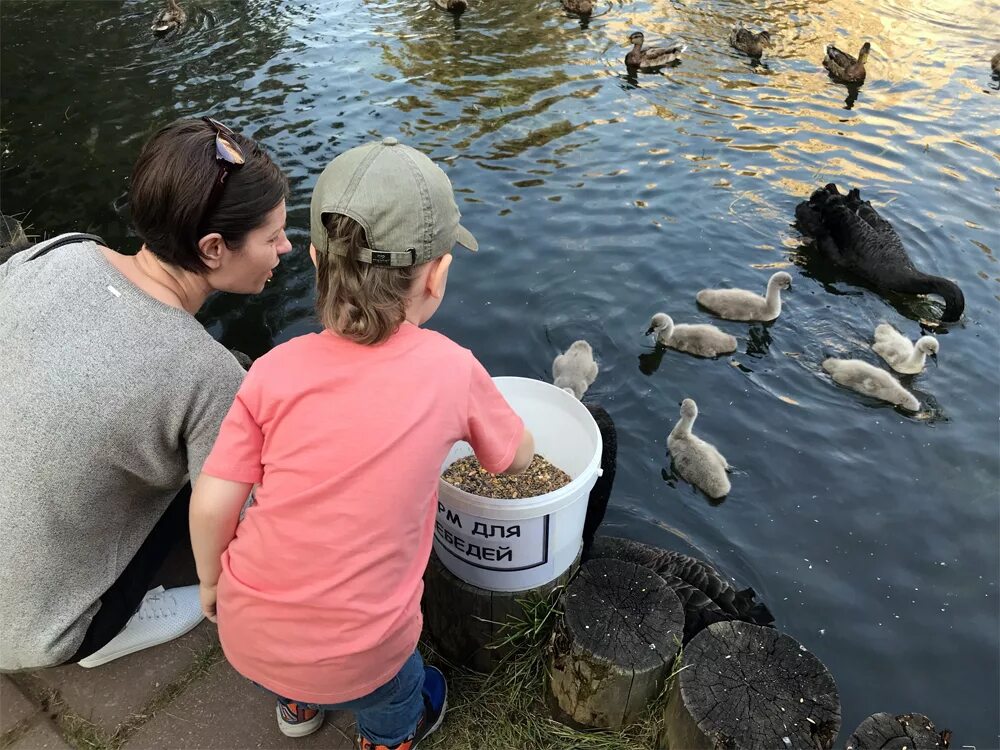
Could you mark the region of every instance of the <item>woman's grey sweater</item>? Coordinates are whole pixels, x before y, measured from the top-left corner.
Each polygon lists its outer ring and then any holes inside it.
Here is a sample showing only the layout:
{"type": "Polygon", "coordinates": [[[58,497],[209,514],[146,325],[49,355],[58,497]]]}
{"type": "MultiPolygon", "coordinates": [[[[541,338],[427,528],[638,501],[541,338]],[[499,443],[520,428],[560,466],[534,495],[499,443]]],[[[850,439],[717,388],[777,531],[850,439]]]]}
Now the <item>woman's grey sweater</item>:
{"type": "Polygon", "coordinates": [[[107,588],[116,580],[186,480],[196,478],[242,380],[243,371],[236,361],[190,314],[157,301],[137,288],[112,266],[92,241],[63,246],[32,260],[32,247],[0,265],[0,619],[0,671],[45,667],[65,661],[76,652],[107,588]]]}

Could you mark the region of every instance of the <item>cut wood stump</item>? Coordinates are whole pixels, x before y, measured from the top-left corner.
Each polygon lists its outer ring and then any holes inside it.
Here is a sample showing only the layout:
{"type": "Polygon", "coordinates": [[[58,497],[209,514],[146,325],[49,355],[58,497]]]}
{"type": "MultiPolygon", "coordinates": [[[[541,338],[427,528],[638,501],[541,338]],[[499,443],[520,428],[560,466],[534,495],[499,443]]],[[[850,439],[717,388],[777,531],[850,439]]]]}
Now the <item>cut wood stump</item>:
{"type": "Polygon", "coordinates": [[[610,536],[599,536],[586,552],[585,559],[613,558],[647,567],[662,577],[681,601],[685,614],[684,639],[685,643],[710,624],[721,621],[740,620],[760,625],[770,625],[775,619],[764,603],[755,601],[756,593],[751,587],[738,591],[731,579],[726,578],[708,563],[681,553],[662,549],[633,540],[610,536]]]}
{"type": "Polygon", "coordinates": [[[422,605],[424,620],[424,635],[439,654],[454,664],[467,667],[480,672],[490,672],[497,666],[510,649],[491,648],[502,639],[502,625],[511,619],[522,616],[521,601],[534,596],[547,597],[557,588],[566,585],[578,567],[578,558],[563,574],[553,581],[537,588],[518,592],[503,592],[489,591],[464,582],[452,573],[441,562],[433,551],[424,578],[424,591],[422,605]]]}
{"type": "Polygon", "coordinates": [[[932,750],[950,747],[951,733],[948,729],[938,732],[930,719],[923,714],[906,714],[895,716],[881,711],[865,719],[852,734],[846,745],[846,750],[932,750]]]}
{"type": "Polygon", "coordinates": [[[773,629],[737,621],[714,623],[694,637],[684,649],[682,664],[669,691],[659,746],[675,750],[757,750],[828,750],[832,748],[841,724],[840,700],[833,677],[821,662],[794,639],[773,629]]]}
{"type": "Polygon", "coordinates": [[[564,592],[564,624],[557,632],[550,657],[550,696],[556,718],[572,725],[588,727],[618,729],[637,720],[662,690],[680,646],[684,620],[680,602],[658,575],[641,566],[613,559],[587,561],[564,592]]]}

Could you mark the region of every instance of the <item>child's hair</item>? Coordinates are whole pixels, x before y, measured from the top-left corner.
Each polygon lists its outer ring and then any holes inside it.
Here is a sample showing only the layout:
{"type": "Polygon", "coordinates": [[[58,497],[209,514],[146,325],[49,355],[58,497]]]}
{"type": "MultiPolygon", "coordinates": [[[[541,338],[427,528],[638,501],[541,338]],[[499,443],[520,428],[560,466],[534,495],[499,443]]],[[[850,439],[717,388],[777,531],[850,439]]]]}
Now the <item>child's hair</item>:
{"type": "Polygon", "coordinates": [[[346,245],[346,255],[317,250],[317,314],[323,326],[360,344],[372,345],[387,340],[405,320],[407,302],[418,266],[394,267],[375,266],[358,260],[358,248],[370,247],[363,227],[352,218],[339,214],[329,214],[322,217],[331,242],[346,245]]]}

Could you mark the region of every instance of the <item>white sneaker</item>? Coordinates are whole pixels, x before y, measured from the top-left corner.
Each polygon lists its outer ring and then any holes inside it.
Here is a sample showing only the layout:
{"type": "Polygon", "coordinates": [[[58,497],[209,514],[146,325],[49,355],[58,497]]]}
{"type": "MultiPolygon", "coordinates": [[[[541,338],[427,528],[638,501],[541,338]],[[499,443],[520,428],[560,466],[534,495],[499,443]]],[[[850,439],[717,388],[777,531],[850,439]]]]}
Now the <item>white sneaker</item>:
{"type": "Polygon", "coordinates": [[[199,587],[194,585],[166,590],[161,586],[147,592],[138,610],[129,620],[123,630],[101,649],[78,662],[79,666],[86,668],[96,667],[126,655],[173,640],[192,630],[204,617],[200,604],[199,587]]]}

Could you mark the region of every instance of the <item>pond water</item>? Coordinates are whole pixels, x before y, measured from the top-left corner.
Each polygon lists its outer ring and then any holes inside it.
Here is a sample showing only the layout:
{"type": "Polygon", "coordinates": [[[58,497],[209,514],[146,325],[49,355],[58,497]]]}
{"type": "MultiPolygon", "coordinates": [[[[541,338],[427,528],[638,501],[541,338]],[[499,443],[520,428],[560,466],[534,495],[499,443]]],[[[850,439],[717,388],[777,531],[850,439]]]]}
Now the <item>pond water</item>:
{"type": "Polygon", "coordinates": [[[1000,422],[998,84],[990,79],[989,58],[1000,49],[997,0],[613,2],[586,26],[562,13],[557,0],[478,0],[458,22],[419,0],[190,0],[186,32],[157,40],[148,30],[156,2],[4,2],[2,8],[2,208],[47,231],[92,230],[123,251],[137,249],[118,210],[132,161],[144,139],[171,118],[209,113],[264,142],[293,180],[288,231],[295,246],[264,293],[252,299],[223,296],[210,301],[200,317],[220,339],[253,355],[316,327],[308,246],[308,203],[313,180],[333,155],[372,138],[394,135],[438,159],[456,186],[460,209],[482,245],[479,256],[457,255],[446,300],[431,325],[474,350],[492,373],[547,378],[552,357],[578,337],[593,343],[602,371],[591,393],[617,421],[620,443],[618,479],[607,518],[608,531],[702,555],[767,601],[781,626],[829,665],[842,693],[845,737],[868,713],[918,711],[955,730],[955,745],[1000,746],[998,722],[998,515],[1000,422]],[[873,357],[866,347],[876,323],[890,321],[912,338],[941,310],[935,301],[881,297],[807,258],[792,222],[795,203],[829,181],[857,187],[893,222],[919,268],[957,280],[968,301],[963,321],[940,329],[940,361],[912,383],[926,408],[914,418],[835,386],[818,369],[824,355],[873,357]],[[778,266],[791,272],[794,282],[782,317],[770,326],[719,323],[740,340],[737,354],[712,361],[655,351],[643,332],[652,313],[665,310],[679,322],[709,322],[693,301],[699,288],[730,285],[759,290],[778,266]],[[701,412],[697,427],[737,468],[730,497],[715,505],[670,475],[665,443],[682,397],[696,398],[701,412]],[[681,66],[630,83],[622,66],[626,36],[637,27],[652,41],[679,35],[690,45],[681,66]],[[873,44],[868,81],[856,96],[827,77],[819,63],[828,40],[855,51],[866,38],[873,44]],[[769,27],[777,43],[762,68],[727,46],[728,30],[736,19],[769,27]]]}

